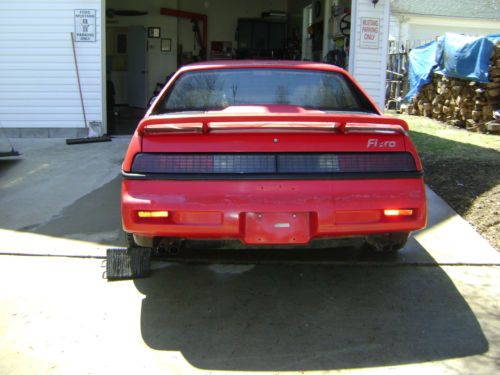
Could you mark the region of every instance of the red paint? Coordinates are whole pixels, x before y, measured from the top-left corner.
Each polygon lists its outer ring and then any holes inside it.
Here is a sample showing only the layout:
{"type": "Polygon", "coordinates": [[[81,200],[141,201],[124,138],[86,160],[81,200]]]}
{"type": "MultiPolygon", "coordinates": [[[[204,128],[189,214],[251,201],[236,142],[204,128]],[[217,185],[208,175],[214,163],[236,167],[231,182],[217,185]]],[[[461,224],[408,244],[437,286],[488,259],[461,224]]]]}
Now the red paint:
{"type": "Polygon", "coordinates": [[[310,212],[288,212],[284,213],[254,212],[247,212],[244,216],[243,224],[244,226],[244,234],[243,241],[248,244],[304,244],[309,242],[311,237],[310,212]]]}
{"type": "MultiPolygon", "coordinates": [[[[124,230],[138,235],[217,239],[234,238],[249,243],[306,243],[317,237],[335,237],[415,230],[423,228],[426,223],[426,205],[423,178],[406,178],[349,180],[236,180],[214,181],[138,180],[124,179],[122,186],[122,217],[124,230]],[[139,219],[136,213],[140,210],[169,210],[169,217],[164,219],[139,219]],[[383,215],[384,209],[410,209],[414,211],[413,216],[387,217],[383,215]]],[[[417,171],[423,169],[417,153],[407,133],[408,126],[403,120],[376,114],[332,114],[290,106],[238,106],[205,114],[152,116],[150,109],[140,123],[128,149],[122,169],[129,173],[135,153],[141,152],[405,152],[410,152],[416,161],[417,171]],[[355,123],[357,128],[365,126],[370,130],[364,133],[344,131],[347,123],[355,123]],[[166,132],[145,133],[144,128],[149,125],[165,125],[166,132]],[[190,127],[194,124],[201,124],[199,132],[176,132],[176,128],[190,127]],[[378,134],[380,125],[397,130],[392,134],[378,134]]],[[[185,71],[223,68],[264,67],[329,70],[339,72],[352,79],[345,71],[334,66],[316,63],[273,61],[230,61],[198,63],[181,68],[163,90],[168,90],[174,80],[185,71]]]]}
{"type": "Polygon", "coordinates": [[[122,210],[123,226],[126,231],[149,236],[176,236],[190,238],[230,238],[245,239],[245,220],[247,213],[300,213],[308,212],[311,218],[309,234],[310,238],[368,234],[395,231],[409,231],[422,228],[426,222],[425,190],[421,179],[299,181],[165,181],[124,180],[122,186],[122,210]],[[182,222],[171,223],[172,218],[187,213],[202,213],[204,212],[219,213],[222,218],[221,225],[182,222]],[[146,224],[137,218],[136,211],[147,210],[168,210],[172,216],[165,220],[148,219],[146,224]],[[393,220],[383,217],[383,210],[389,208],[410,208],[416,210],[416,216],[393,220]],[[365,213],[372,211],[380,212],[380,215],[365,213]],[[357,215],[352,211],[362,211],[357,215]]]}

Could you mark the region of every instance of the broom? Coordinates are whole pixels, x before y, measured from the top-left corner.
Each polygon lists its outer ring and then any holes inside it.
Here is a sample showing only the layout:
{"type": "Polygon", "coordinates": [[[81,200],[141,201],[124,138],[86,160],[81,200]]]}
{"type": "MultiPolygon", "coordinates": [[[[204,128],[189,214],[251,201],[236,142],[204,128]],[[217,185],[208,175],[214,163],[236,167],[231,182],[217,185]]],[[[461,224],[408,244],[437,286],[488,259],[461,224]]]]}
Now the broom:
{"type": "Polygon", "coordinates": [[[0,122],[0,126],[1,134],[5,139],[8,142],[10,149],[9,151],[2,151],[1,147],[0,150],[0,157],[7,157],[16,156],[20,156],[20,153],[14,149],[14,146],[13,146],[3,128],[2,124],[0,122]]]}
{"type": "Polygon", "coordinates": [[[76,144],[96,142],[104,142],[111,141],[111,137],[107,136],[99,136],[95,134],[95,132],[90,129],[87,123],[85,108],[83,98],[78,66],[76,52],[75,47],[74,32],[70,32],[73,56],[78,86],[80,100],[84,123],[85,129],[87,129],[88,135],[87,137],[83,138],[66,139],[66,144],[71,145],[76,144]]]}

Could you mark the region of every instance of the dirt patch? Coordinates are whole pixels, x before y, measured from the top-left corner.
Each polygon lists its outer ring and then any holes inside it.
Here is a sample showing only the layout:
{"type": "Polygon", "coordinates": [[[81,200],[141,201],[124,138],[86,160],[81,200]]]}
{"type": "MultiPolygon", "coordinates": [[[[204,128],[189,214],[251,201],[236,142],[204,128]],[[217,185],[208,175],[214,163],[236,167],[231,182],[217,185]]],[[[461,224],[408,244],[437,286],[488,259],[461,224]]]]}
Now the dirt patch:
{"type": "Polygon", "coordinates": [[[445,124],[425,117],[397,115],[391,114],[403,119],[410,125],[411,137],[419,153],[424,169],[426,183],[450,205],[456,212],[462,216],[484,237],[500,252],[500,136],[474,133],[445,124]]]}
{"type": "Polygon", "coordinates": [[[422,155],[422,160],[425,170],[425,181],[434,191],[447,201],[454,210],[472,224],[474,228],[498,250],[500,250],[500,184],[498,184],[499,174],[499,164],[488,162],[472,162],[465,160],[428,160],[422,155]]]}

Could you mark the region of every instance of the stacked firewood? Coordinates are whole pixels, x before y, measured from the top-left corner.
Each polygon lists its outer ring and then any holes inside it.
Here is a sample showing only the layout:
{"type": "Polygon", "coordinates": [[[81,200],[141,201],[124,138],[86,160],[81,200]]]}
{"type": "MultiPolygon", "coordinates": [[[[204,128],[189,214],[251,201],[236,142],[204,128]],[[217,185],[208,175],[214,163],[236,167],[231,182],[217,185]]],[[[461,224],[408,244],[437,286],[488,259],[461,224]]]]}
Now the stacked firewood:
{"type": "Polygon", "coordinates": [[[494,118],[494,111],[500,110],[500,40],[495,46],[489,65],[489,78],[491,83],[482,83],[447,77],[439,74],[434,74],[432,82],[422,88],[410,105],[400,108],[408,114],[424,116],[436,119],[458,127],[465,128],[472,131],[488,132],[500,134],[500,120],[494,118]]]}

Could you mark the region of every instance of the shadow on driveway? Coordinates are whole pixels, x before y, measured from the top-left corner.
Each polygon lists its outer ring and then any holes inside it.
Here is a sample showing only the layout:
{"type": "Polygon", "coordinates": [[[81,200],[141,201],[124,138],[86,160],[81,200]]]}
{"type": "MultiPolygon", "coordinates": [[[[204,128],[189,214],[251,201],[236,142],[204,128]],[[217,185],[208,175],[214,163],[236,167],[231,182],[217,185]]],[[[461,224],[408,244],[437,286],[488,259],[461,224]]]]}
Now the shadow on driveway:
{"type": "MultiPolygon", "coordinates": [[[[278,251],[272,255],[274,264],[259,264],[259,257],[269,258],[271,255],[253,254],[247,265],[198,265],[170,264],[167,268],[156,270],[150,278],[134,281],[136,288],[145,295],[141,313],[141,333],[146,344],[157,350],[179,351],[194,366],[205,369],[253,371],[304,370],[321,370],[370,367],[423,362],[468,356],[487,352],[488,343],[472,311],[450,279],[425,250],[412,239],[408,248],[395,258],[379,262],[375,265],[370,258],[347,249],[324,253],[303,251],[282,256],[278,251]],[[434,266],[417,266],[404,260],[412,254],[418,254],[416,263],[434,266]],[[295,254],[301,254],[300,264],[293,264],[295,254]]],[[[120,218],[120,176],[82,197],[44,224],[22,230],[58,237],[82,238],[89,241],[122,245],[120,218]]],[[[434,225],[447,219],[447,214],[433,220],[434,225]]],[[[218,260],[224,263],[223,255],[217,254],[218,260]]]]}
{"type": "Polygon", "coordinates": [[[52,218],[48,222],[33,228],[24,228],[25,231],[57,237],[79,239],[114,246],[126,246],[125,236],[121,228],[120,199],[121,193],[121,176],[118,176],[104,185],[81,198],[66,208],[58,215],[52,218]]]}
{"type": "Polygon", "coordinates": [[[365,266],[357,267],[309,264],[285,264],[276,265],[170,265],[167,269],[156,270],[151,278],[134,281],[138,290],[146,296],[142,303],[141,324],[142,336],[147,345],[156,350],[180,351],[190,364],[202,369],[247,371],[320,370],[370,367],[432,361],[480,354],[488,351],[488,343],[473,313],[448,276],[438,267],[365,266]]]}
{"type": "MultiPolygon", "coordinates": [[[[155,270],[150,278],[134,281],[138,290],[145,295],[141,313],[141,331],[145,343],[155,350],[178,351],[194,366],[205,369],[255,371],[300,370],[321,370],[370,367],[423,362],[475,355],[488,351],[488,343],[473,313],[450,279],[429,254],[412,238],[407,248],[398,255],[380,260],[354,248],[327,250],[267,251],[253,252],[206,250],[202,257],[222,263],[247,263],[243,265],[200,265],[170,264],[167,268],[155,270]]],[[[96,239],[103,232],[120,233],[119,197],[120,181],[120,176],[69,206],[57,217],[32,231],[60,237],[83,233],[96,239]]],[[[194,248],[186,261],[196,261],[194,248]]],[[[439,216],[435,218],[438,223],[447,218],[439,216]]]]}

